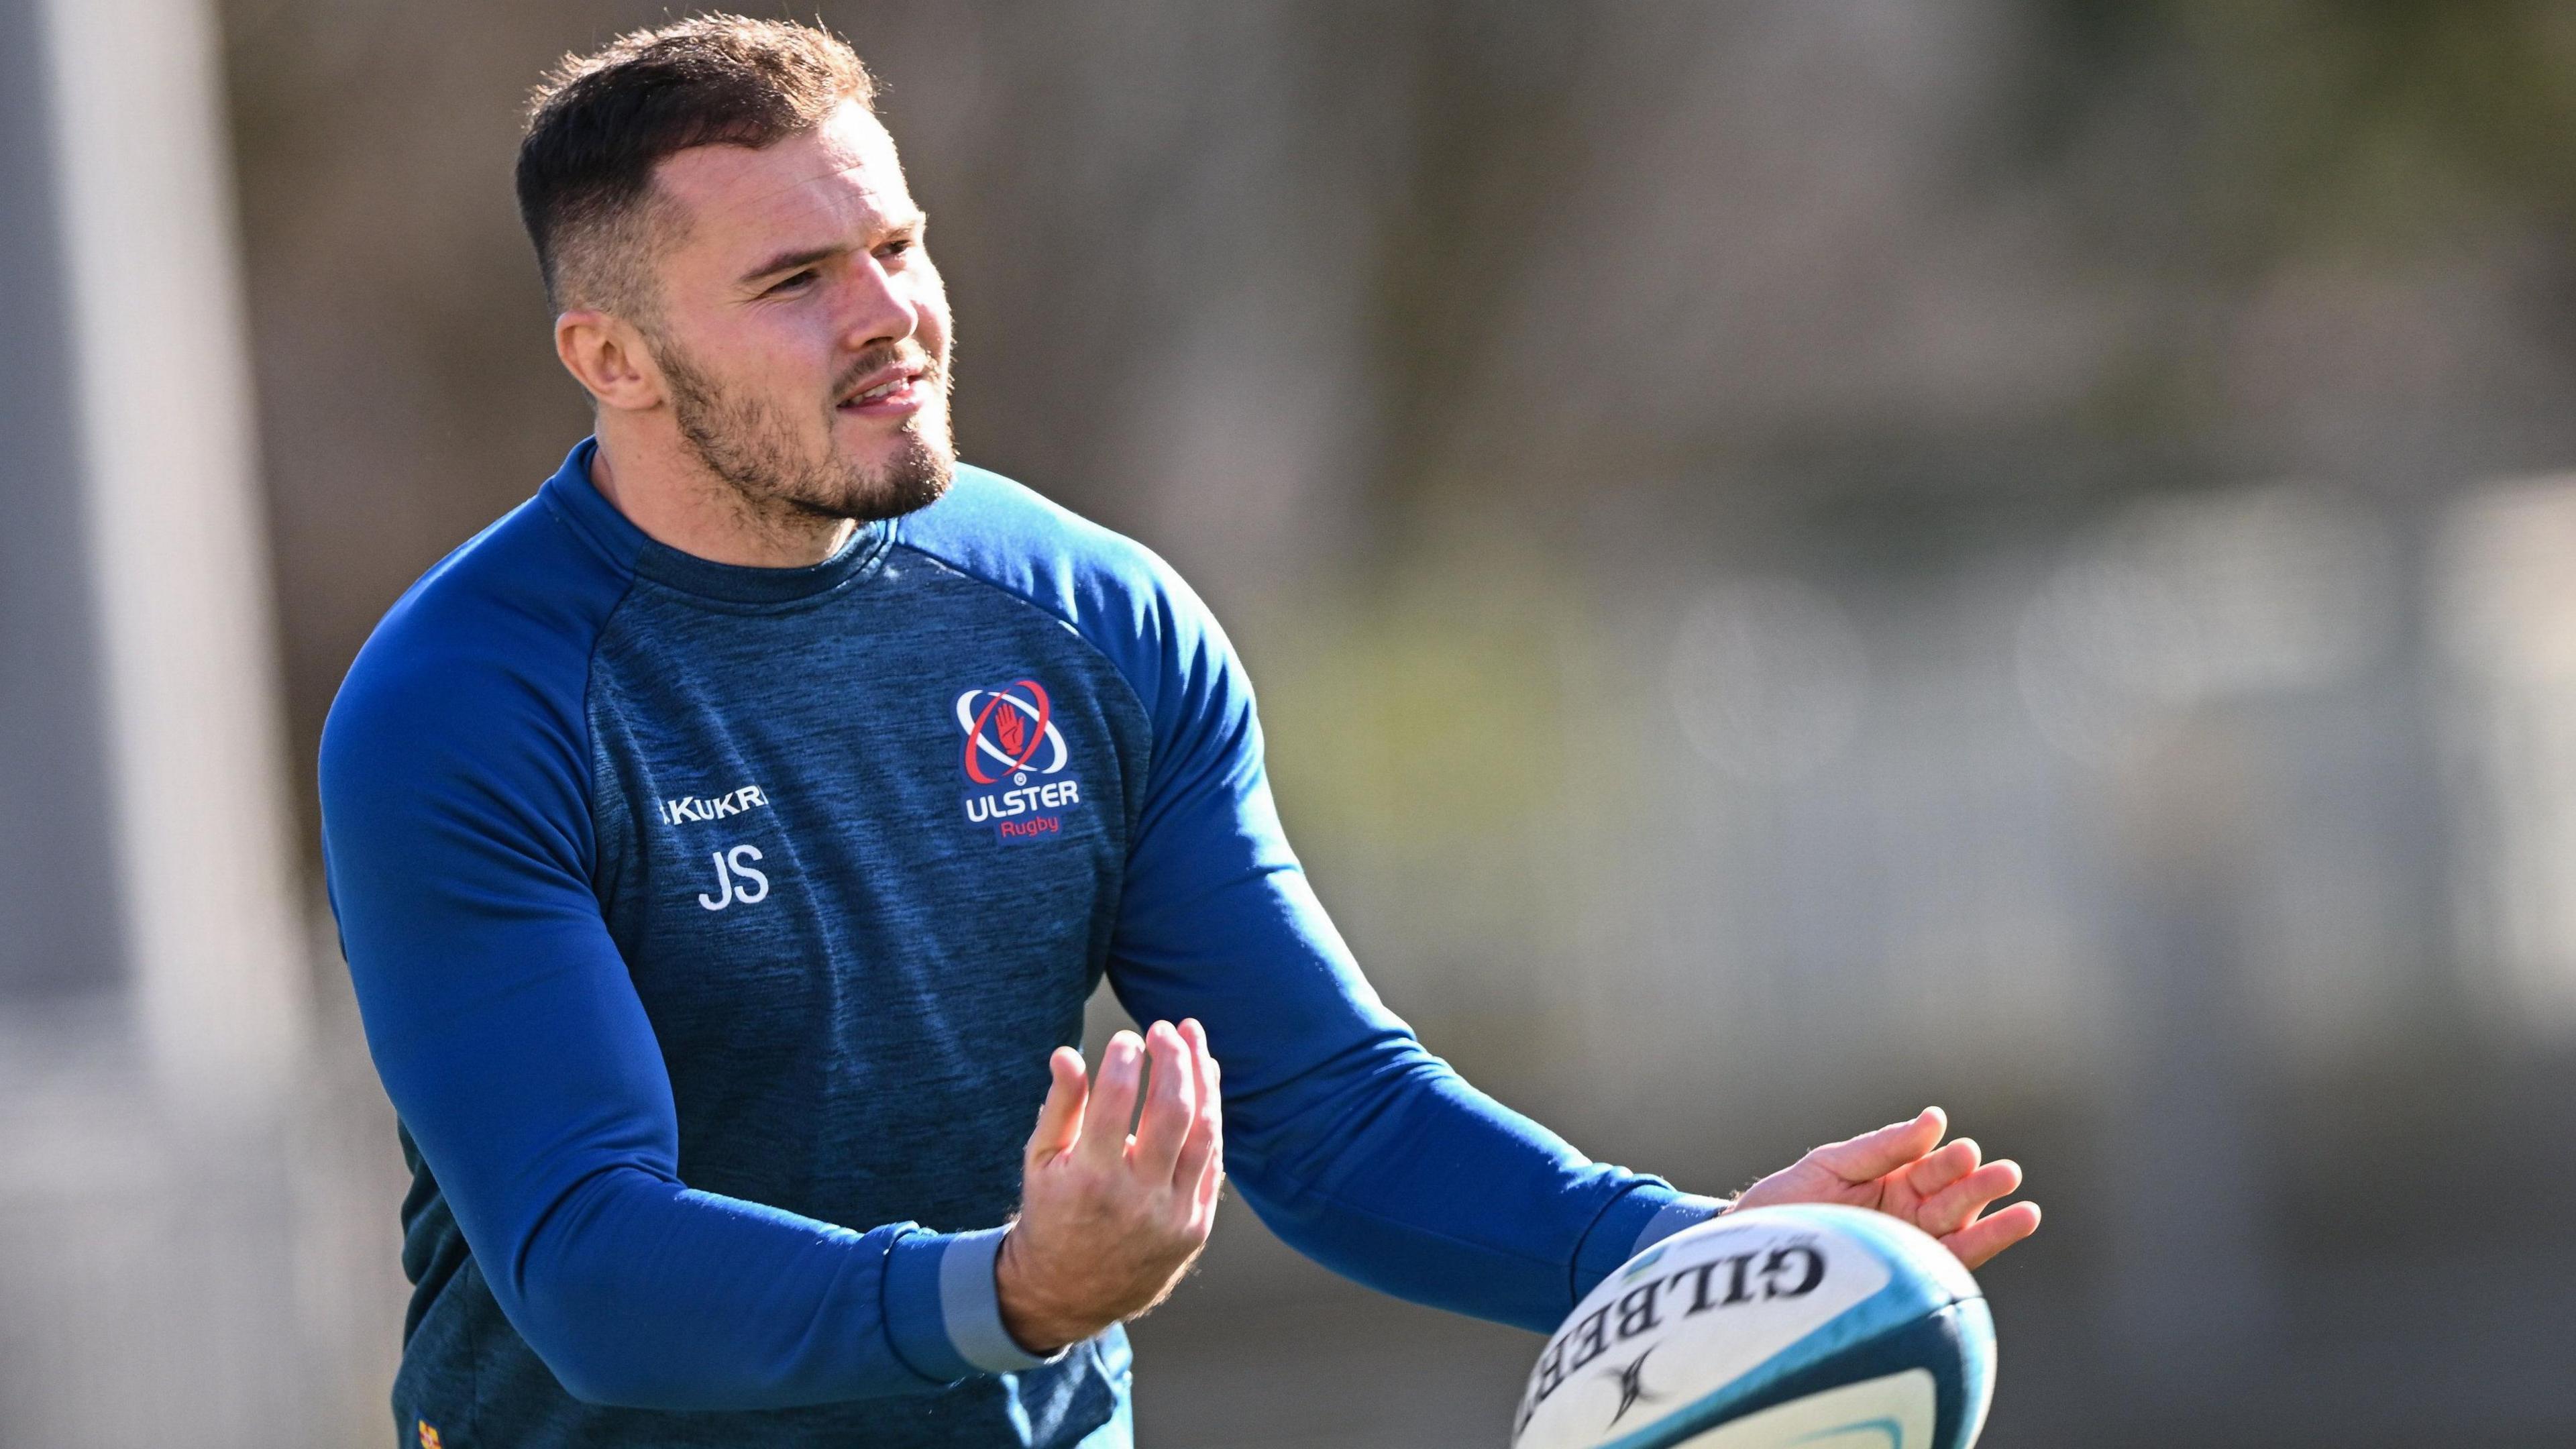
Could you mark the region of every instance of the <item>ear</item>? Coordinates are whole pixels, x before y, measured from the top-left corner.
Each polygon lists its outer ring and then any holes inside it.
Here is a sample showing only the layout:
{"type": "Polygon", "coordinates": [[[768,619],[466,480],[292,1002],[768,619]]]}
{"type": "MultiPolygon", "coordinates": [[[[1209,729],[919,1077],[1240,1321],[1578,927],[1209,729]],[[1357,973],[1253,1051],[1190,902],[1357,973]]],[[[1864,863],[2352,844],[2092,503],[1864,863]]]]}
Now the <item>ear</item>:
{"type": "Polygon", "coordinates": [[[665,399],[661,377],[640,330],[623,318],[597,309],[574,308],[557,316],[554,335],[558,356],[565,367],[603,407],[641,412],[660,405],[665,399]]]}

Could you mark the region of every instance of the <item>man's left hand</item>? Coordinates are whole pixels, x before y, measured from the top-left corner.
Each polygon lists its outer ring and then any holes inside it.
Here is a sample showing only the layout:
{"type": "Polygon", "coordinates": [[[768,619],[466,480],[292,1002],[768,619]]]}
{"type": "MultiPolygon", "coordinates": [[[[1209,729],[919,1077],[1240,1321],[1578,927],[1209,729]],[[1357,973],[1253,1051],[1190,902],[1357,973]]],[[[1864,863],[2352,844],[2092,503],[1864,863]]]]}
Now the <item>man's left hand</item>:
{"type": "Polygon", "coordinates": [[[1736,1208],[1798,1203],[1831,1203],[1874,1209],[1903,1220],[1939,1240],[1972,1270],[2036,1230],[2042,1217],[2036,1203],[2018,1202],[1985,1216],[1988,1205],[2020,1188],[2023,1173],[2009,1159],[1982,1164],[1979,1144],[1964,1138],[1939,1146],[1948,1126],[1945,1113],[1931,1106],[1914,1118],[1812,1150],[1792,1166],[1757,1181],[1734,1202],[1736,1208]]]}

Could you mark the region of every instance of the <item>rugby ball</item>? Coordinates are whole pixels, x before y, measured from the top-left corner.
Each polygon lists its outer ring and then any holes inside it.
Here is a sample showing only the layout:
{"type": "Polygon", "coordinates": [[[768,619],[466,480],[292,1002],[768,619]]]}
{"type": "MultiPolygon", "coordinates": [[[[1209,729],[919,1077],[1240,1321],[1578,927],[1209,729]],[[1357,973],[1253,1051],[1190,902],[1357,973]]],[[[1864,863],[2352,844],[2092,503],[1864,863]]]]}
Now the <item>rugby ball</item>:
{"type": "Polygon", "coordinates": [[[1930,1236],[1893,1218],[1857,1208],[1801,1205],[1740,1210],[1714,1218],[1651,1245],[1596,1287],[1549,1340],[1530,1376],[1516,1420],[1512,1449],[1949,1449],[1969,1449],[1983,1427],[1992,1392],[1995,1349],[1989,1309],[1969,1272],[1930,1236]]]}

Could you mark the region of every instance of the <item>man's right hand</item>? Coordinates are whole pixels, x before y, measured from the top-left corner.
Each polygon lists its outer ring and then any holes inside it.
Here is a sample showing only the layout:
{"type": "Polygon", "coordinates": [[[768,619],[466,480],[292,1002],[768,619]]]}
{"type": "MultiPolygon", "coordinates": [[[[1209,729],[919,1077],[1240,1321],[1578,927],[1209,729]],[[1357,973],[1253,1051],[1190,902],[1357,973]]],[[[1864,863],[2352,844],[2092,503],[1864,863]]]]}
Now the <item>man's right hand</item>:
{"type": "Polygon", "coordinates": [[[996,1279],[1003,1325],[1025,1350],[1046,1355],[1147,1310],[1167,1295],[1206,1242],[1223,1176],[1218,1069],[1201,1024],[1155,1022],[1143,1039],[1122,1030],[1107,1044],[1097,1087],[1087,1086],[1081,1054],[1058,1048],[1050,1059],[1052,1083],[1025,1152],[1022,1209],[996,1260],[996,1279]],[[1124,1129],[1134,1115],[1144,1060],[1153,1064],[1147,1096],[1132,1137],[1124,1129]]]}

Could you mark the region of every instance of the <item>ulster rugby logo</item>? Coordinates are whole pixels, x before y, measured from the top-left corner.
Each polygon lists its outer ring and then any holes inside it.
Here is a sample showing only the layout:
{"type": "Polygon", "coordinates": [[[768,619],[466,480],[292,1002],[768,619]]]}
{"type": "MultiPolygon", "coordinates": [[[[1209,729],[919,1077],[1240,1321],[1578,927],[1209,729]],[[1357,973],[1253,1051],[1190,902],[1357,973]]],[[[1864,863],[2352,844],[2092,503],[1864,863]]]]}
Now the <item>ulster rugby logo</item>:
{"type": "Polygon", "coordinates": [[[1079,781],[1065,774],[1071,751],[1053,718],[1052,700],[1037,680],[1022,678],[997,689],[968,689],[954,703],[954,717],[964,736],[960,767],[970,787],[963,800],[968,821],[994,824],[999,839],[1006,841],[1042,838],[1062,833],[1064,809],[1081,804],[1079,781]]]}
{"type": "Polygon", "coordinates": [[[1032,679],[1022,679],[1000,690],[970,689],[959,696],[955,704],[956,719],[967,735],[962,763],[969,780],[980,785],[996,785],[1005,777],[1033,769],[1036,773],[1051,775],[1063,770],[1069,756],[1064,739],[1052,720],[1052,704],[1044,688],[1032,679]]]}

